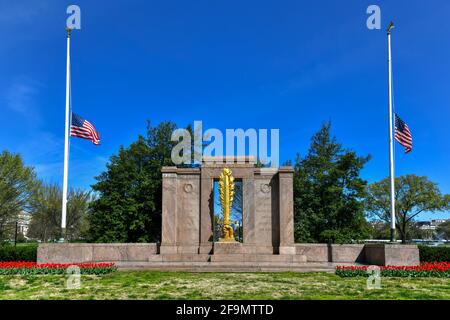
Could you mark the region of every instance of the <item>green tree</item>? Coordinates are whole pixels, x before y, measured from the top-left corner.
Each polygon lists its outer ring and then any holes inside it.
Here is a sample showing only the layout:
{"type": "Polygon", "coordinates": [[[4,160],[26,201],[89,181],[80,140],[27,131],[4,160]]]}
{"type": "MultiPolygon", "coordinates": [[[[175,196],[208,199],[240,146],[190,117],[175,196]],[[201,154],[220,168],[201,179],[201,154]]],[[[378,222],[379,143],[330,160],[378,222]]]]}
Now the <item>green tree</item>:
{"type": "MultiPolygon", "coordinates": [[[[436,183],[432,182],[427,177],[410,174],[395,178],[396,220],[396,227],[404,244],[408,238],[408,233],[416,216],[423,212],[436,212],[446,210],[450,208],[450,195],[442,195],[436,183]]],[[[390,179],[386,178],[378,182],[371,184],[368,188],[368,194],[366,200],[366,210],[369,217],[390,223],[390,179]]]]}
{"type": "Polygon", "coordinates": [[[14,223],[17,219],[18,214],[23,210],[27,210],[30,198],[34,193],[39,185],[36,175],[33,168],[25,166],[20,155],[12,154],[5,150],[0,155],[0,241],[10,237],[13,230],[14,223]]]}
{"type": "Polygon", "coordinates": [[[91,187],[97,192],[98,197],[92,204],[92,211],[89,217],[89,235],[91,241],[100,242],[152,242],[160,239],[161,229],[162,189],[162,179],[161,170],[162,166],[173,165],[171,159],[171,151],[174,144],[171,140],[172,132],[177,128],[173,122],[164,122],[153,128],[148,123],[147,132],[147,137],[139,136],[137,140],[128,147],[121,147],[117,155],[113,155],[108,163],[106,171],[96,178],[98,182],[91,187]]]}
{"type": "Polygon", "coordinates": [[[385,222],[381,221],[373,221],[371,224],[371,238],[374,239],[384,240],[389,238],[389,224],[385,222]]]}
{"type": "MultiPolygon", "coordinates": [[[[27,236],[34,239],[38,239],[45,242],[58,240],[62,237],[61,230],[62,191],[61,187],[55,184],[48,184],[40,187],[36,194],[32,197],[31,204],[31,218],[30,227],[27,236]]],[[[89,204],[92,200],[91,193],[78,189],[70,188],[68,194],[66,225],[66,233],[64,236],[67,240],[71,241],[80,239],[85,225],[89,209],[89,204]]]]}
{"type": "Polygon", "coordinates": [[[342,145],[337,142],[335,137],[330,135],[331,122],[322,125],[321,129],[312,137],[308,155],[304,158],[298,156],[295,164],[294,185],[295,236],[296,242],[321,242],[325,241],[340,242],[347,242],[365,237],[369,229],[364,217],[363,199],[367,182],[359,177],[360,171],[370,157],[360,157],[355,152],[343,149],[342,145]]]}

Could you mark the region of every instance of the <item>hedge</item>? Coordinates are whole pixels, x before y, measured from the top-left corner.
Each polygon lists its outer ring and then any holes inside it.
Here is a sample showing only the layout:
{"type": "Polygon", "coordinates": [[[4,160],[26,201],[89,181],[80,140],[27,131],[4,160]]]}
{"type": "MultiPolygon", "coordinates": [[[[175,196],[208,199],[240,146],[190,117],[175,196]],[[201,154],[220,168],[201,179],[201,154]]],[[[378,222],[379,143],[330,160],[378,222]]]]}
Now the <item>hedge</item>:
{"type": "Polygon", "coordinates": [[[14,245],[5,244],[7,245],[0,245],[0,261],[24,261],[35,262],[37,259],[37,245],[36,244],[12,246],[14,245]]]}
{"type": "Polygon", "coordinates": [[[446,246],[440,246],[434,247],[421,245],[419,246],[420,260],[422,262],[450,262],[450,247],[446,246]]]}

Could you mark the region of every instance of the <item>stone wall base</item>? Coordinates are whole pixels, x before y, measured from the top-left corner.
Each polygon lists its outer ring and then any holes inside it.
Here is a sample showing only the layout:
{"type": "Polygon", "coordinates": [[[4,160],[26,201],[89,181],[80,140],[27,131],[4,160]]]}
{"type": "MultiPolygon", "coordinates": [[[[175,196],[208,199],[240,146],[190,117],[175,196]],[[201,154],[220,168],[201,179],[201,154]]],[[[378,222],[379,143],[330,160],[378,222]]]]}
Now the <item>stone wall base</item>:
{"type": "Polygon", "coordinates": [[[419,250],[416,245],[385,244],[366,244],[365,249],[365,259],[368,264],[379,265],[390,265],[394,266],[405,265],[410,265],[412,266],[420,264],[419,250]]]}
{"type": "Polygon", "coordinates": [[[297,255],[305,255],[308,262],[322,262],[345,263],[359,263],[363,264],[384,266],[389,265],[397,265],[412,266],[420,264],[419,253],[419,248],[415,245],[411,245],[391,244],[388,243],[384,244],[299,244],[295,244],[297,255]]]}
{"type": "Polygon", "coordinates": [[[37,263],[79,263],[102,262],[147,262],[170,263],[174,262],[191,263],[201,262],[222,263],[255,263],[296,264],[319,263],[350,264],[391,265],[419,265],[419,251],[417,246],[413,245],[381,244],[298,244],[288,247],[280,247],[279,251],[271,246],[258,246],[257,244],[225,243],[218,242],[207,246],[198,246],[162,245],[159,249],[157,244],[153,243],[141,244],[137,243],[115,244],[63,243],[39,244],[37,263]]]}
{"type": "Polygon", "coordinates": [[[37,254],[37,263],[79,263],[102,262],[135,261],[148,261],[154,256],[158,254],[158,248],[156,243],[105,243],[101,244],[81,243],[46,243],[39,244],[37,254]]]}

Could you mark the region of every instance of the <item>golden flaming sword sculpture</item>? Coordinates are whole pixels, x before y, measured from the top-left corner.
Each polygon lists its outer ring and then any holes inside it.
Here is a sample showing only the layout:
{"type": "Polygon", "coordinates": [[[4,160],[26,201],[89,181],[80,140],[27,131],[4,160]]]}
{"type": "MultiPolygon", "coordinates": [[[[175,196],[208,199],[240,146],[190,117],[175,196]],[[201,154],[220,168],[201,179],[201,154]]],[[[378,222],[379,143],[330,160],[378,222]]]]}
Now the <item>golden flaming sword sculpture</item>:
{"type": "Polygon", "coordinates": [[[233,201],[234,193],[234,178],[232,175],[232,171],[228,168],[224,168],[219,178],[219,188],[220,200],[223,217],[222,238],[218,241],[223,242],[234,242],[234,231],[230,224],[230,215],[233,201]]]}

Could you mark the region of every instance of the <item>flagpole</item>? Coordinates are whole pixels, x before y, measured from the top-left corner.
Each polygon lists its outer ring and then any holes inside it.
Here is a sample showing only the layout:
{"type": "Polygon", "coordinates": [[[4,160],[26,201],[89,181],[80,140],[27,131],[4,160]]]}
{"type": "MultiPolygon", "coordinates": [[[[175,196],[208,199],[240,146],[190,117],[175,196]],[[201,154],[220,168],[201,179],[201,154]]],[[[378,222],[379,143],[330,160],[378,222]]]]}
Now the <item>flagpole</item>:
{"type": "Polygon", "coordinates": [[[392,91],[392,67],[391,44],[391,30],[395,27],[392,21],[387,29],[388,49],[388,98],[389,120],[389,152],[390,174],[390,201],[391,215],[390,238],[391,242],[395,242],[396,219],[395,210],[395,185],[394,162],[394,153],[393,130],[393,114],[392,91]]]}
{"type": "Polygon", "coordinates": [[[64,156],[64,167],[63,184],[62,207],[62,215],[61,224],[62,234],[61,239],[63,243],[65,239],[66,226],[67,204],[68,175],[69,149],[69,130],[70,108],[70,77],[70,41],[71,29],[66,28],[67,36],[67,47],[66,70],[66,90],[65,113],[65,133],[64,156]]]}

